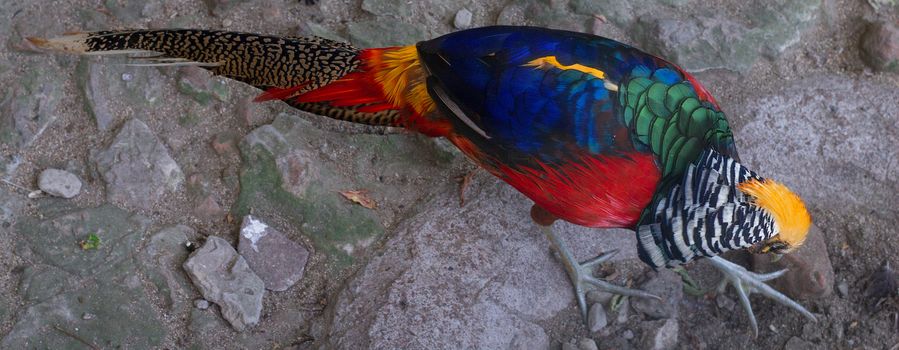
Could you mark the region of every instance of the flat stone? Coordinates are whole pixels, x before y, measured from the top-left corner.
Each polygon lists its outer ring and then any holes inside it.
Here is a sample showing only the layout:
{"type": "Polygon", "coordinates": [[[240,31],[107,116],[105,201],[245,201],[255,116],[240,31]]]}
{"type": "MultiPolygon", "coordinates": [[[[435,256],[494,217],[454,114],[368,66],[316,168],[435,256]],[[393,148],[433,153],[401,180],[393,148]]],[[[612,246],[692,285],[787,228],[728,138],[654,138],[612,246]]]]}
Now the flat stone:
{"type": "Polygon", "coordinates": [[[655,276],[641,285],[640,289],[657,296],[661,297],[661,300],[650,298],[629,298],[634,310],[642,313],[653,319],[657,319],[676,318],[679,313],[679,305],[683,297],[683,291],[681,277],[668,269],[660,269],[655,276]]]}
{"type": "Polygon", "coordinates": [[[77,77],[79,81],[79,86],[84,96],[88,111],[92,115],[99,130],[108,131],[116,127],[121,117],[115,111],[124,103],[128,109],[138,114],[154,112],[157,105],[163,101],[163,90],[170,88],[158,70],[141,67],[132,67],[122,64],[115,64],[92,62],[88,60],[84,60],[79,63],[77,77]]]}
{"type": "Polygon", "coordinates": [[[50,71],[30,70],[15,82],[9,82],[4,86],[5,90],[0,96],[0,144],[5,144],[17,148],[23,148],[31,145],[34,140],[44,132],[49,124],[56,120],[57,113],[56,109],[62,94],[62,87],[57,75],[50,71]]]}
{"type": "Polygon", "coordinates": [[[678,343],[679,327],[679,322],[675,319],[667,319],[665,320],[654,321],[644,323],[644,336],[642,340],[643,345],[642,349],[661,350],[675,349],[678,343]]]}
{"type": "Polygon", "coordinates": [[[411,14],[411,9],[408,2],[403,0],[362,0],[361,8],[365,11],[380,17],[393,17],[401,19],[409,17],[411,14]]]}
{"type": "Polygon", "coordinates": [[[302,278],[309,255],[309,251],[301,245],[287,238],[280,232],[255,217],[247,215],[243,219],[238,246],[239,254],[244,257],[252,270],[262,279],[267,289],[275,291],[285,291],[302,278]]]}
{"type": "Polygon", "coordinates": [[[64,170],[54,169],[46,169],[39,174],[38,186],[41,190],[54,196],[65,198],[72,198],[78,195],[80,192],[82,184],[79,178],[75,175],[64,170]]]}
{"type": "Polygon", "coordinates": [[[608,318],[603,305],[598,303],[594,303],[596,304],[591,305],[588,314],[588,328],[591,332],[595,333],[600,331],[608,325],[608,318]]]}
{"type": "Polygon", "coordinates": [[[19,291],[26,302],[41,302],[49,299],[61,293],[69,284],[72,275],[58,268],[48,265],[34,265],[26,267],[23,272],[19,287],[19,291]]]}
{"type": "Polygon", "coordinates": [[[809,232],[804,245],[799,249],[789,254],[783,255],[781,259],[776,262],[772,262],[772,256],[763,254],[753,255],[753,266],[756,271],[770,272],[785,269],[789,269],[783,276],[768,283],[774,286],[792,298],[797,299],[820,298],[831,295],[833,291],[834,279],[834,271],[827,252],[827,247],[822,233],[817,225],[813,225],[809,232]]]}
{"type": "Polygon", "coordinates": [[[431,194],[411,186],[413,182],[425,186],[446,179],[443,175],[433,171],[435,164],[445,164],[449,157],[429,141],[404,135],[370,135],[321,130],[329,122],[321,118],[312,122],[292,114],[280,114],[271,124],[258,127],[246,136],[239,146],[241,151],[240,194],[232,208],[232,214],[238,217],[257,212],[289,220],[281,229],[287,236],[301,233],[312,240],[317,253],[321,253],[334,263],[330,265],[338,269],[349,265],[358,254],[362,253],[384,233],[384,224],[400,218],[399,212],[394,211],[431,194]],[[339,191],[366,189],[378,200],[379,211],[370,210],[346,200],[339,191]],[[353,164],[349,172],[342,165],[353,164]]]}
{"type": "Polygon", "coordinates": [[[226,240],[215,236],[209,236],[203,247],[193,252],[188,260],[184,262],[184,267],[194,284],[206,300],[213,302],[220,306],[224,318],[238,331],[242,331],[256,324],[259,320],[262,308],[262,299],[265,291],[263,282],[248,266],[245,259],[236,252],[226,240]]]}
{"type": "Polygon", "coordinates": [[[691,6],[680,6],[680,0],[657,1],[653,0],[619,1],[613,0],[571,0],[571,8],[575,14],[585,15],[602,14],[609,20],[639,43],[639,47],[677,63],[689,71],[700,71],[718,68],[746,72],[762,57],[777,57],[790,47],[800,42],[804,30],[815,24],[822,0],[805,0],[782,2],[750,2],[733,12],[717,11],[696,13],[691,6]]]}
{"type": "MultiPolygon", "coordinates": [[[[468,202],[460,209],[456,191],[437,191],[432,201],[421,205],[421,211],[401,224],[394,234],[384,245],[385,249],[353,276],[337,298],[328,346],[339,348],[509,348],[519,345],[525,348],[548,348],[550,339],[539,323],[555,318],[564,310],[576,310],[573,292],[563,268],[553,256],[540,228],[529,221],[530,203],[510,187],[486,176],[474,178],[468,189],[468,202]]],[[[577,259],[584,260],[600,252],[617,248],[634,253],[636,244],[632,233],[619,235],[616,231],[598,232],[574,225],[558,223],[553,227],[572,249],[577,259]]]]}
{"type": "Polygon", "coordinates": [[[143,289],[133,289],[123,285],[101,280],[97,283],[88,283],[85,287],[58,295],[38,304],[28,307],[9,333],[0,341],[0,348],[9,349],[43,348],[52,349],[78,349],[87,347],[100,348],[159,348],[167,333],[154,308],[143,294],[143,289]]]}
{"type": "Polygon", "coordinates": [[[151,237],[145,249],[141,252],[139,261],[144,272],[155,287],[155,291],[166,306],[174,310],[180,309],[189,299],[191,291],[191,285],[187,277],[182,271],[180,267],[187,258],[189,253],[185,246],[190,237],[194,237],[196,233],[195,229],[182,225],[177,225],[162,229],[151,237]]]}
{"type": "Polygon", "coordinates": [[[142,120],[132,119],[124,124],[111,144],[104,150],[92,154],[91,158],[97,170],[106,182],[107,198],[110,202],[123,204],[127,207],[149,209],[165,195],[179,189],[184,181],[184,176],[179,166],[170,155],[166,147],[142,120]]]}
{"type": "Polygon", "coordinates": [[[359,47],[376,47],[405,45],[427,39],[425,32],[419,27],[402,22],[396,21],[373,20],[369,21],[355,21],[348,23],[347,28],[348,37],[351,42],[359,47]]]}
{"type": "Polygon", "coordinates": [[[883,71],[899,72],[899,28],[896,24],[892,24],[888,22],[882,21],[868,24],[862,36],[860,46],[863,60],[867,65],[876,70],[883,71]]]}
{"type": "Polygon", "coordinates": [[[145,217],[128,213],[109,204],[99,207],[69,211],[45,218],[28,217],[19,219],[13,230],[18,236],[18,242],[36,255],[41,263],[55,266],[69,273],[79,276],[95,275],[107,271],[132,257],[138,249],[141,236],[149,223],[145,217]],[[98,235],[101,243],[95,249],[83,250],[77,243],[92,234],[98,235]]]}

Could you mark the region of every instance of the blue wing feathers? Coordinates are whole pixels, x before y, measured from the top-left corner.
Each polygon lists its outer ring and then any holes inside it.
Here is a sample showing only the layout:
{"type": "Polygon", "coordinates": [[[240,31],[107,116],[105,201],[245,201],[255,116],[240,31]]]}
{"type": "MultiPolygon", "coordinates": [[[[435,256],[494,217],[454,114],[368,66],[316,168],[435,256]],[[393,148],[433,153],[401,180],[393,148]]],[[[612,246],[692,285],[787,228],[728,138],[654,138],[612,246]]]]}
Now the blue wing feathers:
{"type": "Polygon", "coordinates": [[[624,119],[636,111],[617,110],[622,96],[608,90],[603,81],[596,76],[572,69],[550,69],[524,65],[539,57],[554,56],[563,65],[579,64],[601,70],[609,81],[616,82],[628,77],[642,76],[660,81],[680,81],[684,78],[676,71],[666,68],[667,63],[616,41],[580,33],[556,31],[529,27],[485,27],[453,33],[431,41],[420,43],[419,50],[432,74],[441,68],[440,81],[459,103],[477,111],[479,126],[492,138],[492,143],[510,145],[521,152],[534,155],[541,160],[551,162],[561,154],[570,153],[572,149],[548,149],[548,147],[576,147],[594,154],[612,151],[624,141],[615,138],[625,126],[624,119]],[[572,142],[557,142],[567,137],[572,142]]]}

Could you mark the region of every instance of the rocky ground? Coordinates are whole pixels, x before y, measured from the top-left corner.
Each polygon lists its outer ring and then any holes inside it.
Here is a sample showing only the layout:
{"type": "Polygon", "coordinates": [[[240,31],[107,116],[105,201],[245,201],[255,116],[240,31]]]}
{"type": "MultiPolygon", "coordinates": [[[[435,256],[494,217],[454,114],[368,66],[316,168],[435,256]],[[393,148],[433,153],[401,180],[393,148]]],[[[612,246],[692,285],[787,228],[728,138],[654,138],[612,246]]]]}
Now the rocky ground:
{"type": "Polygon", "coordinates": [[[0,167],[0,306],[0,347],[9,349],[116,348],[270,349],[297,348],[560,348],[567,349],[676,348],[897,349],[899,343],[899,299],[894,268],[899,266],[899,61],[899,4],[892,0],[701,1],[697,0],[503,0],[491,1],[293,0],[61,1],[0,1],[0,167]],[[762,331],[756,340],[732,291],[716,292],[717,273],[703,261],[686,267],[695,284],[670,271],[651,272],[636,260],[635,237],[628,231],[599,231],[562,223],[556,226],[581,259],[615,248],[622,253],[598,272],[612,280],[639,286],[665,297],[664,302],[629,300],[593,292],[588,326],[580,321],[568,280],[538,228],[529,221],[527,199],[483,172],[476,172],[460,206],[457,180],[475,168],[445,142],[414,135],[349,125],[297,112],[280,103],[250,103],[258,91],[193,68],[126,67],[121,60],[49,55],[37,52],[22,39],[79,30],[181,27],[215,28],[281,35],[318,35],[368,46],[407,44],[469,26],[527,24],[590,32],[625,41],[676,61],[695,74],[717,98],[731,119],[743,160],[764,175],[783,180],[805,197],[818,228],[805,248],[775,264],[760,257],[730,256],[760,269],[793,268],[776,286],[801,299],[818,318],[817,324],[760,297],[752,297],[762,331]]]}

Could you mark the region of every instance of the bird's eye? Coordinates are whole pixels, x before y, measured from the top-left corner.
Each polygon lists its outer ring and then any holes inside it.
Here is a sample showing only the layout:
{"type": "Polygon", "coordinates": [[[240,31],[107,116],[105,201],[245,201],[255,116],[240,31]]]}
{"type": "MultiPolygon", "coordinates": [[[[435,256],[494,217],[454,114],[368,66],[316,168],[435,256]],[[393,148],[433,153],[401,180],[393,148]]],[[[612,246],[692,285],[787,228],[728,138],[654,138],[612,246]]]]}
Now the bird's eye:
{"type": "Polygon", "coordinates": [[[767,246],[767,251],[770,253],[778,254],[782,254],[786,253],[789,249],[789,248],[785,243],[781,242],[773,242],[767,246]]]}

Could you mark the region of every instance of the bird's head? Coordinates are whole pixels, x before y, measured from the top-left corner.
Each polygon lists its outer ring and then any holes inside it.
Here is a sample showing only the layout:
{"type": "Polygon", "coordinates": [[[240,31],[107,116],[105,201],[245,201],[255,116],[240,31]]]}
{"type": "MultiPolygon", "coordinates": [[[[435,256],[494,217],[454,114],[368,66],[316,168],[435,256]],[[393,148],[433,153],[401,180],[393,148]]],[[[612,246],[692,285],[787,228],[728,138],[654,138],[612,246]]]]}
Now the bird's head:
{"type": "Polygon", "coordinates": [[[785,254],[793,251],[804,243],[811,224],[811,218],[801,198],[784,185],[776,181],[768,179],[763,180],[751,179],[737,185],[737,188],[749,198],[750,204],[765,212],[772,222],[774,231],[769,239],[762,241],[749,248],[752,253],[764,253],[785,254]]]}
{"type": "Polygon", "coordinates": [[[811,218],[802,200],[782,183],[761,177],[730,157],[709,149],[687,168],[681,177],[665,188],[652,205],[637,228],[640,258],[654,267],[675,266],[702,257],[718,255],[730,250],[747,249],[755,253],[785,254],[795,250],[804,243],[811,224],[811,218]]]}

